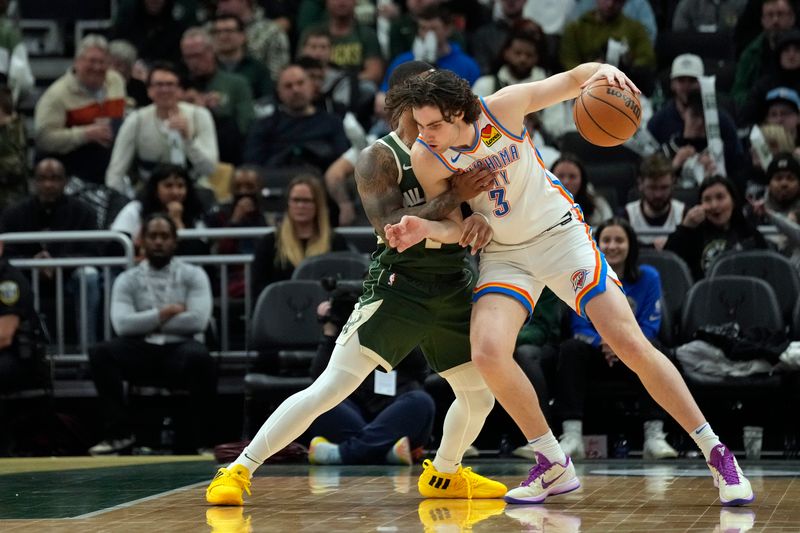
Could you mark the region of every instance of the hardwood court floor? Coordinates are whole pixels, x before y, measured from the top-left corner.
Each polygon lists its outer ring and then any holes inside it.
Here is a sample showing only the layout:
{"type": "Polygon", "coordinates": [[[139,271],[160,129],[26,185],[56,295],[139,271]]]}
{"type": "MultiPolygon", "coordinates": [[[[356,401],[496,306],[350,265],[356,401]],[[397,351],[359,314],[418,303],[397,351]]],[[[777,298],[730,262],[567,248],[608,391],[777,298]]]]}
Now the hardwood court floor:
{"type": "MultiPolygon", "coordinates": [[[[204,503],[204,489],[216,468],[211,460],[197,457],[127,457],[98,459],[96,458],[0,459],[0,532],[46,531],[115,532],[145,531],[234,533],[255,532],[386,532],[531,531],[548,533],[690,531],[741,533],[746,531],[800,532],[800,462],[771,461],[743,464],[757,493],[757,502],[748,508],[726,509],[719,507],[711,479],[701,460],[684,460],[668,463],[649,463],[635,460],[582,462],[578,467],[583,486],[579,491],[555,498],[545,506],[507,506],[500,500],[420,500],[415,485],[421,467],[311,467],[307,465],[266,465],[253,480],[252,493],[244,508],[210,508],[204,503]]],[[[514,485],[526,475],[528,465],[518,460],[479,459],[471,462],[476,471],[514,485]]]]}

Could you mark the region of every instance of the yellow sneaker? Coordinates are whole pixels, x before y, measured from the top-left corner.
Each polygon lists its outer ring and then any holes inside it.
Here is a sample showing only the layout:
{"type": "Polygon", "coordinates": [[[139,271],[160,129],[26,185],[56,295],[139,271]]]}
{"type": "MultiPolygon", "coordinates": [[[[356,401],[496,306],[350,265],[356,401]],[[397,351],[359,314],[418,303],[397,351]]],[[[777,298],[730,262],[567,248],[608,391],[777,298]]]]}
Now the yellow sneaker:
{"type": "Polygon", "coordinates": [[[252,533],[251,516],[244,517],[242,508],[229,508],[216,507],[207,509],[206,514],[207,524],[212,528],[210,533],[252,533]]]}
{"type": "Polygon", "coordinates": [[[250,478],[248,469],[241,465],[234,465],[230,469],[223,467],[219,469],[215,477],[207,488],[206,495],[207,502],[213,505],[226,505],[243,506],[243,490],[250,496],[250,478]]]}
{"type": "Polygon", "coordinates": [[[502,514],[506,503],[501,500],[454,500],[428,499],[421,502],[418,508],[419,517],[426,533],[454,530],[455,531],[470,531],[473,525],[496,515],[502,514]]]}
{"type": "Polygon", "coordinates": [[[464,468],[459,466],[457,472],[450,474],[437,471],[430,460],[424,460],[423,465],[423,471],[418,482],[418,489],[421,495],[426,498],[442,498],[479,499],[502,498],[506,495],[507,489],[505,485],[474,473],[471,468],[464,468]]]}

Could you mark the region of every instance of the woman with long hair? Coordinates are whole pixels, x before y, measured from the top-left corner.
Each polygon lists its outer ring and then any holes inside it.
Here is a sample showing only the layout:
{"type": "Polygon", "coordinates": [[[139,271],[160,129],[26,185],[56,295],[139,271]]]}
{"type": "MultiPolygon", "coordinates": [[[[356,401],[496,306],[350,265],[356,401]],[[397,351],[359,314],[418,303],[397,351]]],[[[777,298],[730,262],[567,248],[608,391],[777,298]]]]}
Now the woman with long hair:
{"type": "Polygon", "coordinates": [[[287,188],[287,206],[282,220],[274,233],[266,235],[259,241],[256,247],[253,264],[253,276],[254,294],[259,294],[264,287],[270,283],[290,278],[294,270],[303,259],[333,251],[347,250],[347,243],[343,237],[333,232],[330,223],[325,191],[319,179],[310,174],[300,174],[291,180],[287,188]]]}
{"type": "Polygon", "coordinates": [[[613,216],[613,212],[606,199],[596,192],[590,182],[585,166],[578,156],[568,153],[564,153],[551,165],[551,171],[572,195],[574,199],[580,206],[586,221],[590,226],[595,226],[613,216]]]}
{"type": "MultiPolygon", "coordinates": [[[[109,229],[127,233],[138,243],[142,222],[148,216],[157,212],[163,212],[167,214],[179,230],[187,228],[204,228],[204,210],[193,183],[186,169],[180,166],[169,164],[163,164],[156,167],[136,200],[130,202],[120,211],[109,229]]],[[[210,253],[208,244],[198,239],[180,239],[176,255],[197,255],[210,253]]]]}
{"type": "Polygon", "coordinates": [[[702,279],[709,270],[714,261],[721,253],[732,250],[759,249],[767,248],[766,241],[757,228],[745,219],[736,189],[733,183],[725,177],[715,175],[704,179],[699,188],[699,203],[687,211],[682,222],[669,237],[665,245],[665,249],[675,252],[684,259],[692,271],[695,280],[702,279]]]}

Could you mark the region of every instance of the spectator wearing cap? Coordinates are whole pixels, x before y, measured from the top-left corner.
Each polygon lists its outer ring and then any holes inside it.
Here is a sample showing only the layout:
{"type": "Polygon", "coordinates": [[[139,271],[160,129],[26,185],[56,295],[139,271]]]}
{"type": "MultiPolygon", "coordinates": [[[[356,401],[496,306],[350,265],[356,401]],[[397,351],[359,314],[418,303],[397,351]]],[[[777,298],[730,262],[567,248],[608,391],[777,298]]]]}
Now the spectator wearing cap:
{"type": "Polygon", "coordinates": [[[797,223],[800,212],[800,164],[791,153],[786,152],[775,155],[767,169],[768,187],[764,199],[750,202],[754,214],[759,222],[775,225],[779,234],[767,237],[777,248],[780,252],[789,257],[797,268],[800,268],[800,227],[797,223]]]}
{"type": "Polygon", "coordinates": [[[782,126],[791,137],[795,146],[797,146],[798,136],[798,126],[800,126],[800,96],[796,90],[785,87],[778,87],[769,91],[766,96],[766,109],[763,122],[766,124],[773,124],[782,126]]]}
{"type": "MultiPolygon", "coordinates": [[[[687,112],[691,93],[699,93],[699,78],[704,75],[704,67],[702,59],[694,54],[683,54],[676,57],[673,61],[670,74],[670,89],[674,97],[667,101],[664,105],[649,121],[647,127],[650,132],[659,143],[663,145],[669,142],[671,138],[683,134],[685,125],[684,117],[687,112]]],[[[737,168],[738,163],[744,156],[744,152],[738,137],[735,123],[732,117],[723,109],[719,109],[720,134],[725,146],[726,158],[726,166],[730,174],[737,168]]]]}
{"type": "Polygon", "coordinates": [[[767,73],[760,77],[750,90],[747,100],[739,112],[739,124],[749,125],[755,123],[763,116],[765,109],[766,95],[771,89],[779,87],[786,87],[800,92],[800,29],[794,28],[780,35],[776,47],[776,62],[773,68],[767,73]]]}
{"type": "Polygon", "coordinates": [[[754,84],[770,65],[773,65],[778,36],[782,33],[794,27],[796,18],[794,3],[788,0],[763,0],[761,12],[761,23],[762,31],[743,51],[737,62],[737,66],[732,93],[737,105],[741,106],[745,104],[750,90],[754,84]]]}
{"type": "Polygon", "coordinates": [[[124,79],[109,67],[108,42],[103,36],[90,34],[83,38],[76,51],[73,67],[46,89],[36,105],[34,119],[37,150],[42,154],[57,154],[66,167],[67,173],[95,183],[102,183],[110,157],[116,129],[124,114],[126,96],[124,79]]]}
{"type": "Polygon", "coordinates": [[[791,212],[800,210],[800,164],[791,153],[782,153],[774,157],[767,169],[768,186],[764,201],[766,208],[778,214],[787,215],[791,212]]]}

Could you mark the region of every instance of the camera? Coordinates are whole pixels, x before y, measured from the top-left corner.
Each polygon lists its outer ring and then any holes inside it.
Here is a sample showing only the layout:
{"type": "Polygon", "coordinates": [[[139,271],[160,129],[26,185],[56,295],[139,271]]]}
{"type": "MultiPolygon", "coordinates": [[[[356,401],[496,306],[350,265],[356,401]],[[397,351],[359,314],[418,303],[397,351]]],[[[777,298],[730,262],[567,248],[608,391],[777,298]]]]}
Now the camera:
{"type": "Polygon", "coordinates": [[[330,293],[329,297],[330,307],[329,311],[326,315],[318,317],[320,323],[330,322],[340,329],[347,321],[361,295],[363,287],[362,281],[358,280],[341,280],[331,276],[321,278],[320,282],[323,288],[330,293]]]}

